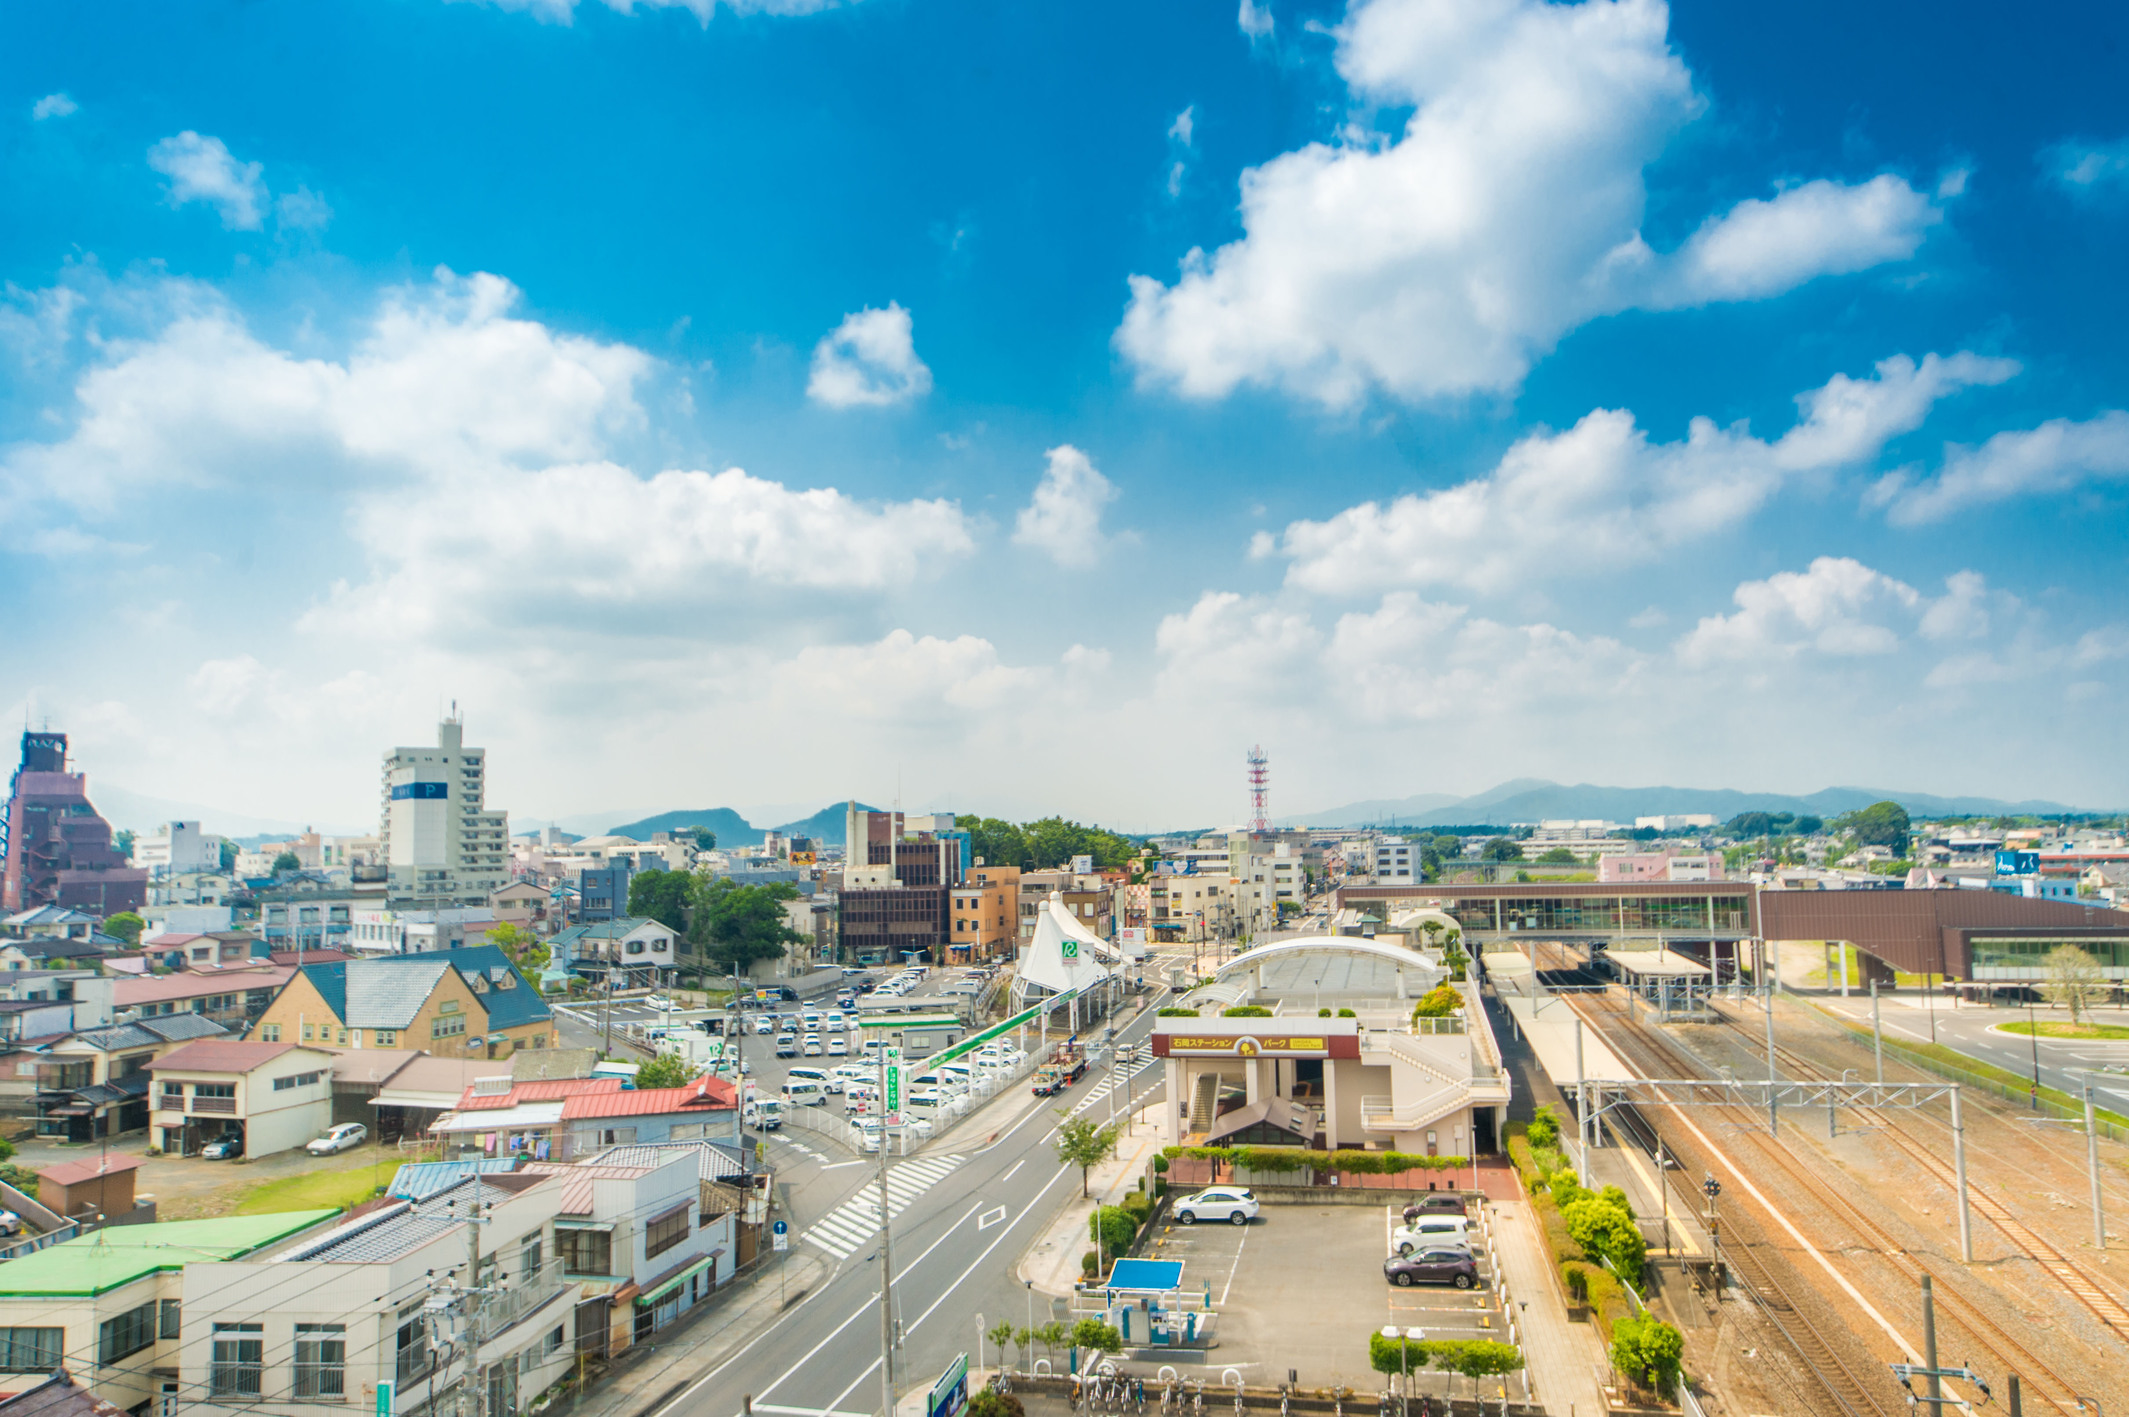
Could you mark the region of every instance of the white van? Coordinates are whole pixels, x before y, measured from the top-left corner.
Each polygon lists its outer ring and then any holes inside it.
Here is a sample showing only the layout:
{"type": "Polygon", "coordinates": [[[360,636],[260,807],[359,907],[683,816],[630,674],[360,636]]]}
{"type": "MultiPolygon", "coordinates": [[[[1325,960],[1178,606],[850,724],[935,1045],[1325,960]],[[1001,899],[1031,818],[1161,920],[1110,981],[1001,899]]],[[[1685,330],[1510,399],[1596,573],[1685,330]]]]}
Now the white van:
{"type": "Polygon", "coordinates": [[[806,1009],[801,1016],[804,1033],[816,1033],[820,1031],[821,1023],[821,1015],[817,1009],[806,1009]]]}
{"type": "Polygon", "coordinates": [[[782,1127],[782,1102],[776,1099],[750,1098],[745,1105],[743,1116],[745,1124],[758,1130],[776,1130],[782,1127]]]}
{"type": "Polygon", "coordinates": [[[824,1093],[834,1094],[842,1092],[843,1078],[821,1068],[802,1066],[791,1068],[786,1076],[790,1082],[810,1084],[824,1093]]]}
{"type": "Polygon", "coordinates": [[[786,1105],[795,1106],[801,1105],[814,1106],[825,1105],[825,1094],[819,1086],[812,1082],[790,1081],[782,1085],[781,1094],[782,1100],[786,1105]]]}
{"type": "Polygon", "coordinates": [[[913,1116],[929,1120],[938,1120],[950,1112],[950,1099],[936,1089],[928,1089],[912,1091],[906,1099],[908,1109],[913,1116]]]}

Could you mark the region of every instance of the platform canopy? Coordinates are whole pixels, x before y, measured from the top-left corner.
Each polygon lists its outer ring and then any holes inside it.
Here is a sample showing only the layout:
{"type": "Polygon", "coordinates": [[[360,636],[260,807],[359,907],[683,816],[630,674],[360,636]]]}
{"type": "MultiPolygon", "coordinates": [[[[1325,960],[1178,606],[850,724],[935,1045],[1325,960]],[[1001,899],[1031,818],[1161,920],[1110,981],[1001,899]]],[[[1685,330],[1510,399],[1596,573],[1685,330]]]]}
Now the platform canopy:
{"type": "Polygon", "coordinates": [[[1151,1294],[1170,1294],[1180,1289],[1183,1265],[1181,1261],[1138,1259],[1119,1259],[1115,1264],[1108,1279],[1103,1286],[1106,1291],[1151,1294]]]}

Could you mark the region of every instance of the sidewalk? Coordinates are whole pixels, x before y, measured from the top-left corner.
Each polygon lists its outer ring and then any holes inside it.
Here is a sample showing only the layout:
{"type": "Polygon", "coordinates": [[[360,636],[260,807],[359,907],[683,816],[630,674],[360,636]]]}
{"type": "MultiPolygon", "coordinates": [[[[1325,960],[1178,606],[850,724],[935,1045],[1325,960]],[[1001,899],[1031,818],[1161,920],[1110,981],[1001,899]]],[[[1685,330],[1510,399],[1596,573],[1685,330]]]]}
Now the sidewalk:
{"type": "Polygon", "coordinates": [[[830,1272],[830,1264],[811,1253],[795,1249],[778,1265],[772,1264],[691,1309],[676,1323],[622,1354],[608,1373],[565,1409],[574,1417],[644,1417],[752,1340],[815,1289],[830,1272]]]}
{"type": "Polygon", "coordinates": [[[1021,1280],[1032,1281],[1036,1291],[1053,1298],[1071,1295],[1081,1275],[1081,1256],[1094,1245],[1089,1233],[1091,1216],[1098,1205],[1115,1205],[1145,1171],[1150,1158],[1162,1145],[1157,1115],[1164,1103],[1143,1108],[1132,1121],[1128,1134],[1120,1137],[1116,1156],[1090,1171],[1087,1180],[1088,1198],[1073,1197],[1040,1238],[1023,1255],[1017,1272],[1021,1280]]]}
{"type": "Polygon", "coordinates": [[[1546,1241],[1528,1201],[1497,1202],[1493,1208],[1498,1227],[1496,1254],[1502,1279],[1518,1307],[1514,1319],[1527,1366],[1533,1401],[1550,1414],[1598,1417],[1609,1410],[1597,1374],[1608,1367],[1607,1355],[1594,1325],[1571,1324],[1547,1266],[1546,1241]]]}

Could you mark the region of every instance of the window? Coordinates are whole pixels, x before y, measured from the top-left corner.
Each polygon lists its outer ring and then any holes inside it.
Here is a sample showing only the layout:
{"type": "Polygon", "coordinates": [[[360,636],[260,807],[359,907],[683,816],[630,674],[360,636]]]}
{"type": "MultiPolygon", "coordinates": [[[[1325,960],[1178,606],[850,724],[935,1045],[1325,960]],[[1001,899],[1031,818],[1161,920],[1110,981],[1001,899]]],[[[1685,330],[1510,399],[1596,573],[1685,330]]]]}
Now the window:
{"type": "Polygon", "coordinates": [[[380,1048],[390,1048],[396,1046],[397,1030],[378,1029],[373,1031],[373,1043],[380,1048]]]}
{"type": "Polygon", "coordinates": [[[542,1267],[543,1248],[540,1236],[535,1234],[521,1241],[519,1266],[521,1282],[529,1282],[538,1278],[542,1267]]]}
{"type": "Polygon", "coordinates": [[[160,1314],[159,1339],[174,1340],[181,1338],[181,1301],[173,1299],[160,1300],[160,1314]]]}
{"type": "Polygon", "coordinates": [[[315,1041],[315,1026],[306,1022],[303,1026],[303,1041],[308,1042],[315,1041]]]}
{"type": "Polygon", "coordinates": [[[256,1323],[218,1323],[213,1324],[213,1336],[210,1375],[211,1396],[259,1397],[263,1392],[263,1325],[256,1323]]]}
{"type": "Polygon", "coordinates": [[[40,1328],[0,1328],[0,1372],[48,1372],[58,1369],[63,1353],[63,1329],[56,1327],[40,1328]]]}
{"type": "Polygon", "coordinates": [[[336,1046],[346,1046],[348,1041],[347,1030],[343,1028],[337,1030],[336,1046]]]}
{"type": "Polygon", "coordinates": [[[184,1084],[179,1081],[166,1081],[161,1084],[161,1093],[167,1106],[181,1108],[184,1091],[184,1084]]]}
{"type": "Polygon", "coordinates": [[[626,947],[627,954],[641,954],[645,952],[645,946],[643,941],[628,941],[626,947]]]}
{"type": "Polygon", "coordinates": [[[463,1014],[451,1017],[438,1017],[432,1021],[432,1039],[441,1039],[465,1035],[466,1029],[466,1020],[463,1014]]]}
{"type": "Polygon", "coordinates": [[[654,1257],[678,1245],[690,1232],[690,1203],[685,1202],[677,1208],[652,1220],[646,1228],[646,1258],[654,1257]]]}
{"type": "Polygon", "coordinates": [[[543,1356],[551,1356],[560,1352],[566,1344],[565,1327],[557,1326],[547,1334],[543,1343],[543,1356]]]}
{"type": "Polygon", "coordinates": [[[281,1025],[277,1023],[263,1024],[260,1029],[261,1041],[275,1043],[281,1041],[281,1025]]]}
{"type": "Polygon", "coordinates": [[[296,1323],[295,1328],[295,1396],[299,1398],[343,1398],[346,1394],[346,1349],[344,1324],[296,1323]]]}
{"type": "Polygon", "coordinates": [[[194,1083],[194,1096],[201,1098],[220,1098],[235,1099],[235,1083],[194,1083]]]}
{"type": "Polygon", "coordinates": [[[611,1272],[611,1236],[607,1231],[573,1228],[555,1231],[557,1256],[566,1275],[605,1275],[611,1272]]]}
{"type": "Polygon", "coordinates": [[[421,1314],[422,1300],[401,1307],[399,1315],[402,1322],[397,1331],[395,1369],[397,1380],[403,1383],[420,1378],[430,1370],[431,1360],[425,1321],[421,1314]]]}
{"type": "Polygon", "coordinates": [[[316,1085],[324,1081],[325,1075],[323,1069],[273,1080],[274,1091],[282,1091],[316,1085]]]}

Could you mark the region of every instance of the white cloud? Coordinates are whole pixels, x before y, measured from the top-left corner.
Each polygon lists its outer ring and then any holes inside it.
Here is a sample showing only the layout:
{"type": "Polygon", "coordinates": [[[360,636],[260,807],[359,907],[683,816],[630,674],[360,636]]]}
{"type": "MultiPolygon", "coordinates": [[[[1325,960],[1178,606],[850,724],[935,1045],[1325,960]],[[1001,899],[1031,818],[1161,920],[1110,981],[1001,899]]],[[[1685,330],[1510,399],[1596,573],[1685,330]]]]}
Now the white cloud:
{"type": "Polygon", "coordinates": [[[261,213],[268,194],[262,178],[263,166],[257,162],[239,163],[221,140],[188,130],[158,142],[148,150],[148,166],[168,178],[167,196],[173,207],[197,200],[216,206],[226,230],[258,230],[261,225],[261,213]]]}
{"type": "Polygon", "coordinates": [[[1243,174],[1240,203],[1245,236],[1212,254],[1191,250],[1173,286],[1139,275],[1115,342],[1146,378],[1194,397],[1221,397],[1242,384],[1272,386],[1338,407],[1377,387],[1403,399],[1511,388],[1567,331],[1608,312],[1773,296],[1817,277],[1911,256],[1940,210],[1899,178],[1883,174],[1854,188],[1822,179],[1740,204],[1710,221],[1673,256],[1655,254],[1642,239],[1646,169],[1701,107],[1688,71],[1666,42],[1667,10],[1656,0],[1592,0],[1571,6],[1532,0],[1354,0],[1338,33],[1337,64],[1357,103],[1416,108],[1401,134],[1389,139],[1357,129],[1284,155],[1243,174]]]}
{"type": "Polygon", "coordinates": [[[915,355],[911,313],[892,301],[885,309],[867,308],[849,315],[815,347],[807,392],[808,396],[831,407],[884,406],[905,402],[929,393],[932,383],[931,370],[915,355]]]}
{"type": "Polygon", "coordinates": [[[1945,595],[1931,604],[1921,617],[1918,628],[1925,638],[1935,641],[1978,638],[1987,635],[1992,622],[1988,605],[1989,595],[1984,577],[1976,571],[1962,570],[1947,578],[1945,595]]]}
{"type": "Polygon", "coordinates": [[[1105,544],[1100,524],[1103,508],[1117,496],[1117,491],[1080,450],[1067,444],[1047,451],[1047,467],[1027,507],[1018,514],[1012,542],[1043,553],[1061,567],[1084,567],[1096,563],[1105,544]]]}
{"type": "Polygon", "coordinates": [[[1885,507],[1890,522],[1910,526],[1934,522],[1970,508],[2016,498],[2066,491],[2088,480],[2118,480],[2129,476],[2129,411],[2109,410],[2088,421],[2051,420],[2032,429],[2000,432],[1976,448],[1948,446],[1936,477],[1924,480],[1905,470],[1886,475],[1865,499],[1869,505],[1885,507]]]}
{"type": "Polygon", "coordinates": [[[1706,617],[1676,645],[1679,658],[1689,664],[1790,656],[1809,650],[1824,655],[1845,657],[1890,654],[1901,643],[1898,631],[1884,622],[1889,612],[1910,618],[1923,599],[1914,588],[1847,557],[1818,557],[1805,572],[1780,572],[1764,580],[1743,582],[1735,591],[1736,614],[1706,617]]]}
{"type": "Polygon", "coordinates": [[[151,339],[109,341],[104,362],[86,369],[73,388],[78,414],[71,434],[57,443],[15,445],[0,466],[14,495],[55,499],[94,512],[112,507],[123,489],[163,484],[228,485],[259,469],[268,458],[319,470],[334,459],[380,468],[447,470],[470,464],[528,466],[598,457],[612,435],[643,420],[633,392],[653,364],[630,346],[600,343],[510,316],[520,294],[507,280],[481,273],[463,279],[439,268],[431,285],[388,292],[375,323],[343,362],[298,358],[258,340],[229,306],[194,287],[170,297],[179,313],[151,339]]]}
{"type": "Polygon", "coordinates": [[[40,122],[53,117],[67,117],[78,111],[79,104],[64,92],[54,92],[39,99],[32,107],[32,119],[40,122]]]}
{"type": "Polygon", "coordinates": [[[300,185],[296,191],[282,195],[276,202],[277,222],[284,228],[303,230],[321,230],[332,220],[333,212],[325,198],[300,185]]]}
{"type": "Polygon", "coordinates": [[[1268,0],[1260,6],[1253,0],[1240,0],[1237,24],[1242,33],[1253,42],[1272,35],[1275,25],[1275,19],[1268,0]]]}
{"type": "MultiPolygon", "coordinates": [[[[364,584],[341,587],[304,621],[314,631],[461,641],[519,625],[562,627],[632,611],[651,615],[639,628],[646,634],[670,633],[670,622],[711,606],[734,608],[743,590],[871,591],[925,579],[974,549],[969,523],[955,504],[940,499],[870,504],[831,488],[795,489],[733,469],[717,472],[668,470],[647,478],[604,462],[519,471],[468,469],[408,490],[362,499],[354,530],[375,571],[364,584]]],[[[627,634],[624,622],[606,633],[627,634]]]]}
{"type": "Polygon", "coordinates": [[[1192,145],[1194,133],[1194,104],[1183,109],[1173,121],[1168,131],[1168,138],[1186,149],[1192,145]]]}
{"type": "MultiPolygon", "coordinates": [[[[1999,383],[2017,371],[2014,362],[1961,354],[1883,360],[1868,380],[1841,375],[1797,398],[1801,419],[1772,443],[1753,436],[1741,425],[1720,429],[1710,419],[1694,419],[1683,442],[1653,444],[1626,410],[1595,410],[1564,432],[1537,431],[1516,442],[1489,474],[1454,487],[1358,505],[1324,521],[1294,521],[1277,541],[1278,551],[1290,559],[1288,583],[1315,592],[1341,594],[1401,586],[1452,585],[1493,593],[1528,581],[1617,569],[1651,560],[1667,549],[1736,525],[1759,509],[1791,479],[1868,461],[1891,438],[1919,426],[1935,401],[1972,385],[1999,383]]],[[[1261,532],[1252,552],[1270,548],[1261,532]]]]}
{"type": "Polygon", "coordinates": [[[1181,111],[1172,122],[1167,133],[1170,155],[1170,165],[1166,185],[1171,200],[1180,196],[1187,171],[1190,152],[1194,141],[1194,104],[1181,111]]]}
{"type": "Polygon", "coordinates": [[[2105,143],[2076,140],[2062,142],[2043,149],[2039,156],[2044,175],[2073,196],[2090,197],[2110,190],[2129,189],[2129,137],[2105,143]]]}

